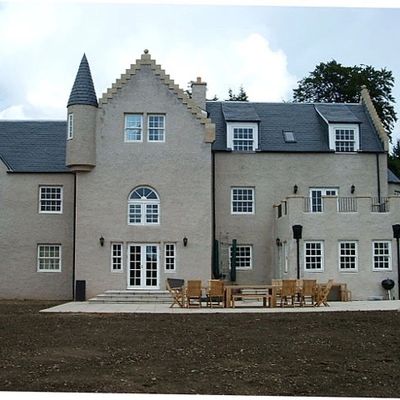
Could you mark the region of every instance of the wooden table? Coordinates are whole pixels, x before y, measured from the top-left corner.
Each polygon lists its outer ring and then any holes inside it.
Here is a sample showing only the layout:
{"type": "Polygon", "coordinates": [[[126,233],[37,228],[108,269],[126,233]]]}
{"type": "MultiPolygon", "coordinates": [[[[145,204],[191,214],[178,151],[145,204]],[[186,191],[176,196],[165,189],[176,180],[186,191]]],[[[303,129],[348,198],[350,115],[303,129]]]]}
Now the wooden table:
{"type": "Polygon", "coordinates": [[[226,285],[225,288],[224,303],[224,307],[229,308],[233,308],[232,295],[232,291],[235,290],[239,290],[239,291],[248,289],[259,290],[259,291],[264,290],[271,296],[271,300],[268,305],[271,307],[276,307],[276,286],[270,285],[253,285],[249,284],[245,285],[239,284],[241,285],[226,285]]]}

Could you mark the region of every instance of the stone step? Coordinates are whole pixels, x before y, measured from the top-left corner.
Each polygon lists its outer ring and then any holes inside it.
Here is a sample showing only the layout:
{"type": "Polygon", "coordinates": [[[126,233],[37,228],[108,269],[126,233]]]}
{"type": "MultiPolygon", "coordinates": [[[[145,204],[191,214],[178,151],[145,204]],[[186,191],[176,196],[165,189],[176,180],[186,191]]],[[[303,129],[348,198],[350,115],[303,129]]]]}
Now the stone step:
{"type": "Polygon", "coordinates": [[[150,298],[100,298],[96,297],[88,300],[89,303],[136,303],[140,304],[149,303],[158,304],[163,303],[161,304],[166,304],[170,303],[173,299],[163,298],[158,299],[150,298]]]}
{"type": "Polygon", "coordinates": [[[91,303],[168,303],[172,301],[171,296],[168,291],[157,290],[153,291],[145,290],[134,290],[136,291],[128,290],[108,290],[88,300],[91,303]]]}

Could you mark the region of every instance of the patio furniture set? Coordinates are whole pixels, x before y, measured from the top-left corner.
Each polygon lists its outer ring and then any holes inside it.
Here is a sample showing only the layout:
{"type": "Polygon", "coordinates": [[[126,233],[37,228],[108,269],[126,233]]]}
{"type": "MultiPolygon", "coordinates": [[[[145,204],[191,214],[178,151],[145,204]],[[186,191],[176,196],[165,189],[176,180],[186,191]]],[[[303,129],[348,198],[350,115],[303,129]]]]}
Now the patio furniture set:
{"type": "Polygon", "coordinates": [[[213,279],[208,281],[208,287],[203,287],[201,280],[188,280],[185,285],[184,279],[174,279],[168,278],[166,284],[167,288],[172,296],[173,301],[170,307],[176,306],[189,308],[192,307],[201,307],[204,301],[208,307],[220,306],[218,307],[234,308],[238,305],[237,301],[241,301],[240,305],[248,305],[249,301],[254,302],[261,301],[264,307],[310,306],[319,307],[320,305],[329,306],[328,301],[328,295],[334,283],[332,279],[325,283],[319,283],[315,280],[297,279],[282,280],[278,279],[272,280],[272,284],[268,285],[226,285],[223,281],[213,279]]]}

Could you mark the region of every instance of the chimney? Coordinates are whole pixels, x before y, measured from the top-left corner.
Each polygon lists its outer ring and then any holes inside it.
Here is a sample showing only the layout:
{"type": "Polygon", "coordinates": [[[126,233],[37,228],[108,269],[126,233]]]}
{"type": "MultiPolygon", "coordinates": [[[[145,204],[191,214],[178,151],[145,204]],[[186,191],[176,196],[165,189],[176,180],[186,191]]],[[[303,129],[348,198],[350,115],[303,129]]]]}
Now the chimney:
{"type": "Polygon", "coordinates": [[[206,82],[202,82],[201,77],[197,77],[196,81],[195,82],[191,81],[192,96],[192,100],[203,110],[207,109],[206,108],[206,94],[207,86],[206,82]]]}

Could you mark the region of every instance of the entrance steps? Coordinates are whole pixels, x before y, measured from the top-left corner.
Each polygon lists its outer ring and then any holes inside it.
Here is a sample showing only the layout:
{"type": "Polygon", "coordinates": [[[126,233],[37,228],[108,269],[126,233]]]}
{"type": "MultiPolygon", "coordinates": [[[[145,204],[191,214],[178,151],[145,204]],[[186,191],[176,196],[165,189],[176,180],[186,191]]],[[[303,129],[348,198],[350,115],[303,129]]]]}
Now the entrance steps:
{"type": "Polygon", "coordinates": [[[87,301],[90,303],[171,303],[172,299],[171,295],[168,291],[156,290],[107,290],[106,292],[99,294],[92,298],[87,301]]]}

